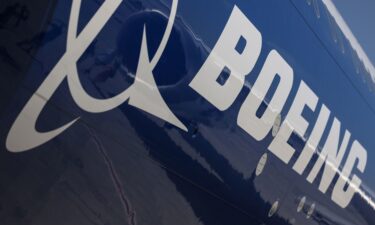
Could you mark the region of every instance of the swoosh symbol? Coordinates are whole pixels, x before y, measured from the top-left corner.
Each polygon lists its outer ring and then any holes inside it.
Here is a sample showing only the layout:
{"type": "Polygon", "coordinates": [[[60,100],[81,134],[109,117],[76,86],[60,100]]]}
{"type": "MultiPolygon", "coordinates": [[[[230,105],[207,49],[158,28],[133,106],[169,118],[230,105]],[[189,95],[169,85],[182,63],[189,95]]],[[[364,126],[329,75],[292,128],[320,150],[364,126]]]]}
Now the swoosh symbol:
{"type": "Polygon", "coordinates": [[[153,59],[149,59],[147,43],[146,26],[144,26],[140,56],[134,83],[124,91],[118,95],[107,99],[96,99],[89,95],[83,88],[79,78],[76,64],[78,60],[112,16],[123,0],[106,0],[98,10],[79,35],[77,37],[77,28],[81,4],[81,0],[74,0],[72,4],[67,39],[67,51],[62,57],[27,103],[22,110],[9,131],[6,142],[6,148],[11,152],[23,152],[39,146],[49,141],[59,135],[75,123],[80,118],[77,118],[61,127],[47,132],[38,132],[35,128],[36,123],[43,109],[65,78],[67,78],[69,90],[76,104],[85,111],[93,113],[99,113],[111,110],[117,107],[129,99],[129,104],[160,118],[186,131],[186,127],[171,111],[162,97],[158,89],[153,75],[153,71],[160,59],[164,51],[171,34],[176,15],[178,0],[173,0],[170,15],[166,29],[159,47],[153,59]]]}

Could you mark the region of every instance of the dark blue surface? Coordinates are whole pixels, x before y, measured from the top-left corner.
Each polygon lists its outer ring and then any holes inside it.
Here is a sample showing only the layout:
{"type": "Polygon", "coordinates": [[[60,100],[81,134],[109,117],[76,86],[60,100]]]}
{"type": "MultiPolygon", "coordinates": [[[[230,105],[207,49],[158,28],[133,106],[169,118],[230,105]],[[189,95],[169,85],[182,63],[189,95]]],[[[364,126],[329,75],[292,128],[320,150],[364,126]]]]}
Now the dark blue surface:
{"type": "MultiPolygon", "coordinates": [[[[66,82],[61,85],[40,116],[36,129],[47,132],[80,116],[80,121],[52,141],[28,152],[16,154],[8,152],[5,147],[6,134],[20,111],[66,50],[66,36],[71,1],[58,1],[45,8],[47,2],[33,5],[29,2],[18,1],[31,11],[29,19],[14,22],[13,17],[2,19],[13,2],[0,3],[0,60],[1,75],[0,120],[0,201],[0,224],[7,224],[194,224],[214,225],[227,224],[375,224],[374,209],[357,194],[347,208],[342,209],[330,200],[332,188],[325,195],[318,191],[320,176],[312,185],[306,181],[307,172],[301,176],[291,169],[299,153],[286,165],[270,153],[262,176],[255,176],[255,168],[273,138],[271,134],[259,143],[236,124],[239,109],[258,75],[269,52],[275,48],[294,70],[293,88],[281,115],[285,118],[302,79],[319,96],[318,113],[323,102],[342,123],[341,136],[347,128],[357,140],[367,149],[368,159],[366,171],[361,177],[369,195],[375,188],[374,139],[375,111],[374,84],[363,69],[358,75],[349,44],[344,41],[346,55],[332,42],[328,14],[320,3],[321,17],[317,19],[313,8],[304,1],[281,1],[181,0],[178,6],[176,22],[166,49],[154,72],[156,81],[167,104],[190,131],[185,132],[126,103],[115,109],[104,113],[92,114],[81,110],[73,101],[66,82]],[[262,34],[263,41],[261,54],[236,102],[226,111],[221,112],[188,86],[190,82],[202,66],[223,30],[234,5],[238,6],[262,34]],[[308,201],[302,212],[296,212],[301,196],[306,196],[308,201]],[[269,217],[270,207],[276,200],[281,204],[275,215],[269,217]],[[316,209],[311,219],[305,217],[311,203],[316,203],[316,209]],[[30,31],[30,35],[22,35],[26,31],[30,31]]],[[[131,85],[138,61],[144,23],[148,27],[147,32],[151,59],[158,47],[167,23],[171,1],[147,1],[125,0],[77,64],[81,82],[88,93],[99,99],[117,95],[131,85]]],[[[85,26],[103,1],[88,0],[83,2],[80,15],[80,29],[85,26]]],[[[307,134],[310,134],[318,114],[307,110],[303,115],[310,123],[307,134]]],[[[288,141],[300,152],[304,142],[296,134],[288,141]]],[[[331,114],[328,125],[332,124],[333,118],[331,114]]]]}

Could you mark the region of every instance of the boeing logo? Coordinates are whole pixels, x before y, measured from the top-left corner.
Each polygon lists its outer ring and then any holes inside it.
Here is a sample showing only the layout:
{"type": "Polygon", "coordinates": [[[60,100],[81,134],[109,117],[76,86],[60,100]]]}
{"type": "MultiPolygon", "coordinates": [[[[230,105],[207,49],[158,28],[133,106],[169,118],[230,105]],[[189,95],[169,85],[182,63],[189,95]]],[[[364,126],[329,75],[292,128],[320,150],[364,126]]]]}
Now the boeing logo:
{"type": "MultiPolygon", "coordinates": [[[[22,152],[42,145],[60,134],[74,124],[79,118],[57,129],[42,133],[35,130],[35,125],[43,109],[61,84],[66,78],[70,92],[76,104],[86,112],[99,113],[114,109],[128,100],[129,104],[156,116],[186,131],[186,127],[171,111],[158,90],[153,73],[154,68],[158,63],[169,40],[176,15],[178,0],[173,0],[167,26],[161,42],[153,58],[150,59],[147,44],[146,25],[144,28],[137,70],[134,83],[127,89],[118,95],[108,99],[96,99],[86,93],[80,82],[77,69],[78,60],[121,4],[122,0],[106,0],[77,37],[77,29],[81,0],[74,0],[71,9],[67,39],[66,53],[62,57],[22,110],[9,131],[6,143],[7,149],[12,152],[22,152]]],[[[340,137],[341,123],[335,116],[331,127],[327,128],[328,122],[331,112],[323,102],[317,113],[319,98],[304,81],[301,81],[292,104],[278,130],[273,132],[274,138],[267,149],[287,165],[297,151],[287,142],[293,133],[301,137],[305,142],[305,146],[292,167],[294,171],[302,175],[315,154],[319,157],[305,179],[311,184],[315,179],[324,165],[323,174],[319,184],[319,190],[325,194],[333,181],[336,174],[340,174],[334,186],[331,198],[335,203],[343,208],[347,207],[355,194],[360,191],[361,179],[353,171],[364,173],[367,162],[367,151],[358,140],[352,140],[351,131],[345,130],[344,137],[340,137]],[[310,134],[306,134],[310,123],[301,115],[305,109],[317,114],[317,119],[310,134]],[[319,147],[325,129],[329,131],[323,147],[319,147]],[[347,151],[348,158],[343,163],[343,159],[347,151]]],[[[235,6],[220,37],[205,62],[191,82],[190,87],[218,109],[224,111],[231,107],[237,98],[244,85],[245,77],[249,75],[258,60],[262,47],[262,34],[237,6],[235,6]],[[231,72],[224,84],[218,83],[218,78],[225,68],[231,72]],[[246,44],[242,51],[236,48],[240,40],[245,40],[246,44]]],[[[258,141],[263,140],[273,128],[275,121],[278,120],[293,87],[294,75],[293,69],[276,50],[270,50],[261,71],[250,92],[243,103],[237,117],[237,125],[258,141]],[[275,79],[279,79],[276,89],[263,114],[258,117],[257,112],[267,93],[275,79]]]]}
{"type": "Polygon", "coordinates": [[[116,96],[105,100],[93,98],[85,92],[80,82],[77,67],[77,62],[82,55],[114,13],[123,0],[106,0],[79,35],[77,37],[77,29],[81,0],[74,0],[70,15],[67,39],[66,52],[58,62],[31,98],[27,103],[14,123],[8,135],[6,145],[8,150],[12,152],[20,152],[34,148],[43,144],[49,141],[60,134],[74,124],[80,118],[78,118],[63,126],[54,130],[43,133],[39,132],[35,129],[35,125],[39,116],[43,109],[62,82],[66,79],[68,82],[70,92],[76,104],[85,111],[93,113],[101,113],[115,108],[129,100],[129,104],[148,112],[165,120],[186,131],[188,130],[169,109],[158,91],[153,75],[153,71],[159,60],[168,42],[174,22],[177,8],[178,0],[174,0],[171,9],[170,16],[166,30],[159,47],[152,60],[149,58],[147,45],[146,26],[144,29],[139,61],[135,81],[132,86],[116,96]],[[22,142],[18,141],[22,138],[22,142]],[[42,99],[41,96],[47,100],[42,99]]]}

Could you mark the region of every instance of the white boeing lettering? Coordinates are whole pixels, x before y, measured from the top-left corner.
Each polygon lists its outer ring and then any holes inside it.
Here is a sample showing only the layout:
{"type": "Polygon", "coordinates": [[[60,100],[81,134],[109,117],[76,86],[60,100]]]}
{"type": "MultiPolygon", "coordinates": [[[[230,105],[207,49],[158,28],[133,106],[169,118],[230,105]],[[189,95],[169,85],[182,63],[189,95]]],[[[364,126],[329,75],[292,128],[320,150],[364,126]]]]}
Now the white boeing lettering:
{"type": "Polygon", "coordinates": [[[248,96],[242,106],[238,115],[237,124],[258,141],[264,139],[271,129],[278,114],[280,114],[291,90],[293,82],[293,70],[279,54],[276,50],[272,50],[269,54],[261,71],[248,96]],[[276,76],[279,76],[280,81],[274,94],[271,101],[269,102],[266,110],[260,119],[257,117],[256,113],[270,88],[272,83],[276,76]]]}
{"type": "Polygon", "coordinates": [[[230,107],[240,92],[244,84],[244,79],[247,74],[251,72],[259,56],[261,50],[262,42],[261,34],[242,12],[235,6],[229,19],[220,37],[205,63],[191,82],[190,85],[193,89],[219,109],[223,111],[230,107]],[[224,85],[221,85],[217,80],[225,68],[226,67],[230,70],[230,74],[224,85]],[[241,38],[244,38],[246,45],[241,53],[236,50],[236,47],[241,38]]]}
{"type": "Polygon", "coordinates": [[[362,181],[355,173],[350,181],[349,178],[355,164],[356,160],[358,160],[357,169],[362,173],[364,173],[367,161],[367,152],[361,144],[356,140],[355,140],[352,145],[348,158],[341,173],[339,178],[334,187],[332,195],[332,200],[336,203],[343,208],[347,207],[352,199],[355,193],[359,192],[359,188],[362,181]],[[346,185],[348,187],[345,189],[346,185]]]}
{"type": "Polygon", "coordinates": [[[287,164],[293,155],[295,151],[295,149],[287,143],[293,131],[295,131],[299,136],[303,138],[308,127],[309,123],[303,118],[302,113],[305,107],[306,106],[313,111],[315,110],[318,100],[318,98],[312,90],[302,81],[301,82],[295,98],[289,111],[278,133],[268,148],[272,152],[278,157],[285,163],[287,164]]]}
{"type": "Polygon", "coordinates": [[[329,118],[330,112],[328,108],[323,104],[321,108],[320,112],[314,127],[310,136],[306,143],[302,152],[295,163],[293,167],[293,168],[297,173],[301,175],[303,173],[311,159],[314,154],[318,148],[321,139],[329,118]]]}
{"type": "Polygon", "coordinates": [[[321,181],[319,186],[319,190],[325,193],[332,181],[337,171],[345,153],[351,135],[349,131],[346,130],[342,142],[339,148],[340,130],[341,124],[339,120],[335,118],[327,139],[323,147],[322,152],[318,153],[318,158],[313,168],[306,179],[311,183],[313,182],[325,161],[325,167],[321,181]]]}

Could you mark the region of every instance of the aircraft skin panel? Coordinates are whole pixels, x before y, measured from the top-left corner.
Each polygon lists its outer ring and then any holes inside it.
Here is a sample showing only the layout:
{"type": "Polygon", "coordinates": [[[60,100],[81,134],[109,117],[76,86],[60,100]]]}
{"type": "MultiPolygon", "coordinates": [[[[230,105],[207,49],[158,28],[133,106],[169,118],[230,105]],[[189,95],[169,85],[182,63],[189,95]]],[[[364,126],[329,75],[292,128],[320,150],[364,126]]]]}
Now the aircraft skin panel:
{"type": "Polygon", "coordinates": [[[215,0],[138,0],[38,1],[8,0],[0,3],[0,169],[0,224],[139,224],[195,224],[200,225],[255,224],[280,225],[286,224],[329,225],[353,224],[364,225],[375,224],[374,179],[375,168],[373,164],[375,143],[373,136],[375,121],[374,82],[370,71],[366,66],[323,2],[286,0],[249,1],[215,0]]]}

